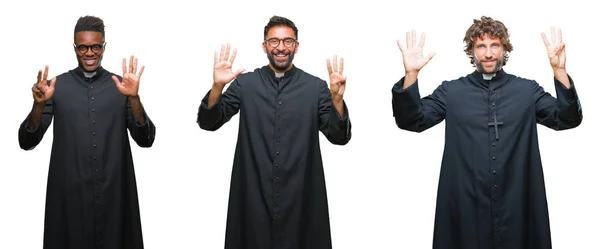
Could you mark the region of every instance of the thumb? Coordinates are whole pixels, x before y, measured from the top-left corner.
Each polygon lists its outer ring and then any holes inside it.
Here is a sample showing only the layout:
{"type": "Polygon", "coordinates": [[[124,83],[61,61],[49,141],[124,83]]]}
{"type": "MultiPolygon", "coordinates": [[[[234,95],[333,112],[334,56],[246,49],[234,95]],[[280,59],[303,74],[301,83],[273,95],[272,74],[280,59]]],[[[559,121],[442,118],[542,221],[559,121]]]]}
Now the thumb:
{"type": "Polygon", "coordinates": [[[56,79],[57,78],[53,77],[50,82],[50,86],[53,90],[55,87],[56,79]]]}
{"type": "Polygon", "coordinates": [[[428,61],[432,59],[436,54],[435,52],[432,52],[428,54],[428,58],[427,59],[428,61]]]}
{"type": "Polygon", "coordinates": [[[120,86],[121,84],[121,83],[118,78],[114,75],[111,77],[117,86],[120,86]]]}
{"type": "Polygon", "coordinates": [[[237,70],[234,74],[235,78],[236,77],[245,71],[245,69],[243,68],[241,68],[237,70]]]}

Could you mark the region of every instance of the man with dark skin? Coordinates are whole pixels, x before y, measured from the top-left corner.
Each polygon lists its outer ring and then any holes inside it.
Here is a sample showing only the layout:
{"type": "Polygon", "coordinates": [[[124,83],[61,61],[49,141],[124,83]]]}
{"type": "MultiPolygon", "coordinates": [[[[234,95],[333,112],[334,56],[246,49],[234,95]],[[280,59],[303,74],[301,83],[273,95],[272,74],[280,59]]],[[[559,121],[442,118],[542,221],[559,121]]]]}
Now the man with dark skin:
{"type": "Polygon", "coordinates": [[[86,248],[139,249],[143,248],[141,225],[136,184],[128,132],[139,147],[151,147],[155,137],[155,127],[143,108],[138,92],[140,79],[145,66],[137,70],[138,59],[131,56],[128,64],[123,58],[123,76],[118,76],[104,69],[101,64],[106,45],[103,20],[92,15],[79,18],[74,31],[74,50],[78,63],[78,67],[48,80],[49,67],[39,71],[37,81],[32,88],[34,103],[31,111],[19,128],[19,144],[23,150],[32,150],[37,146],[54,119],[53,142],[48,176],[44,236],[44,249],[86,248]]]}

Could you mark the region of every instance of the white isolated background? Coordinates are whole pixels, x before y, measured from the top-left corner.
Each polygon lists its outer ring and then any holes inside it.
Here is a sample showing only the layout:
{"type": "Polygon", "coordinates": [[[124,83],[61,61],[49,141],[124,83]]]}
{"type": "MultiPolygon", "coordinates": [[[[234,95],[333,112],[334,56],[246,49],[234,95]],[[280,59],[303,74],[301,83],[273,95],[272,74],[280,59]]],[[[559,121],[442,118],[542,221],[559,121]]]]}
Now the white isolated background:
{"type": "Polygon", "coordinates": [[[438,53],[420,73],[420,89],[423,96],[432,92],[443,80],[457,78],[473,71],[463,50],[463,36],[473,19],[488,15],[504,22],[509,29],[514,50],[506,67],[507,72],[535,80],[555,96],[552,74],[540,33],[549,32],[551,25],[562,28],[567,51],[567,71],[574,79],[584,111],[584,122],[576,129],[558,132],[539,126],[539,137],[547,189],[554,248],[591,248],[599,234],[598,175],[599,107],[597,71],[597,42],[600,38],[594,28],[600,24],[589,1],[545,1],[537,3],[526,1],[365,1],[351,3],[347,1],[213,1],[209,2],[173,0],[150,3],[146,1],[5,1],[0,8],[0,71],[2,78],[0,137],[0,248],[42,248],[46,183],[52,136],[52,126],[38,147],[31,151],[20,150],[17,138],[18,127],[31,109],[32,101],[30,90],[39,69],[49,64],[51,77],[78,66],[72,46],[74,25],[81,15],[97,15],[105,20],[107,45],[102,66],[121,75],[121,58],[134,54],[146,68],[141,79],[140,96],[149,116],[158,128],[153,148],[141,149],[132,143],[139,194],[145,248],[223,248],[230,177],[239,120],[237,115],[217,132],[202,131],[196,123],[197,108],[212,83],[213,52],[229,41],[239,52],[233,67],[250,71],[269,63],[261,47],[264,27],[272,15],[282,15],[294,21],[299,29],[300,48],[294,62],[296,66],[328,81],[325,59],[337,54],[345,58],[344,74],[348,76],[345,98],[353,126],[353,139],[345,146],[332,146],[321,136],[334,248],[431,248],[436,193],[444,138],[444,122],[420,134],[399,130],[395,125],[391,107],[391,88],[404,74],[401,54],[396,45],[396,39],[404,40],[406,30],[427,31],[425,51],[438,53]]]}

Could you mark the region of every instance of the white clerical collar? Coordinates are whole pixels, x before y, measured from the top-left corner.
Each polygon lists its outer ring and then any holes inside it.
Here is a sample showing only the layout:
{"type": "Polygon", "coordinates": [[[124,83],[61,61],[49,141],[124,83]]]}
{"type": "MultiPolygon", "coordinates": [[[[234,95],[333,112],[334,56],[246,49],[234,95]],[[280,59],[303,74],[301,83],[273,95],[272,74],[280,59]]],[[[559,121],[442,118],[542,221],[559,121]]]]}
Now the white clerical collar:
{"type": "Polygon", "coordinates": [[[275,76],[276,78],[280,78],[284,76],[285,73],[279,73],[275,72],[275,76]]]}
{"type": "Polygon", "coordinates": [[[490,74],[488,74],[482,73],[483,79],[486,80],[491,80],[495,75],[496,77],[496,73],[490,74]]]}
{"type": "Polygon", "coordinates": [[[94,72],[83,72],[84,76],[88,78],[91,78],[96,75],[96,74],[95,70],[94,72]]]}

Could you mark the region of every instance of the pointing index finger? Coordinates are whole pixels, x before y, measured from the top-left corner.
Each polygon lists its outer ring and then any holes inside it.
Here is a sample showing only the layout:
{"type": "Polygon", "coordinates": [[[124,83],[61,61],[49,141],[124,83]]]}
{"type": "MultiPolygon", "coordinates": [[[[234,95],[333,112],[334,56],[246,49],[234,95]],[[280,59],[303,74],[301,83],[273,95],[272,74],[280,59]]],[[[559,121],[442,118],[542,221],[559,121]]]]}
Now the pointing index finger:
{"type": "Polygon", "coordinates": [[[333,72],[331,65],[330,60],[329,58],[326,59],[327,69],[329,74],[332,74],[333,72]]]}

